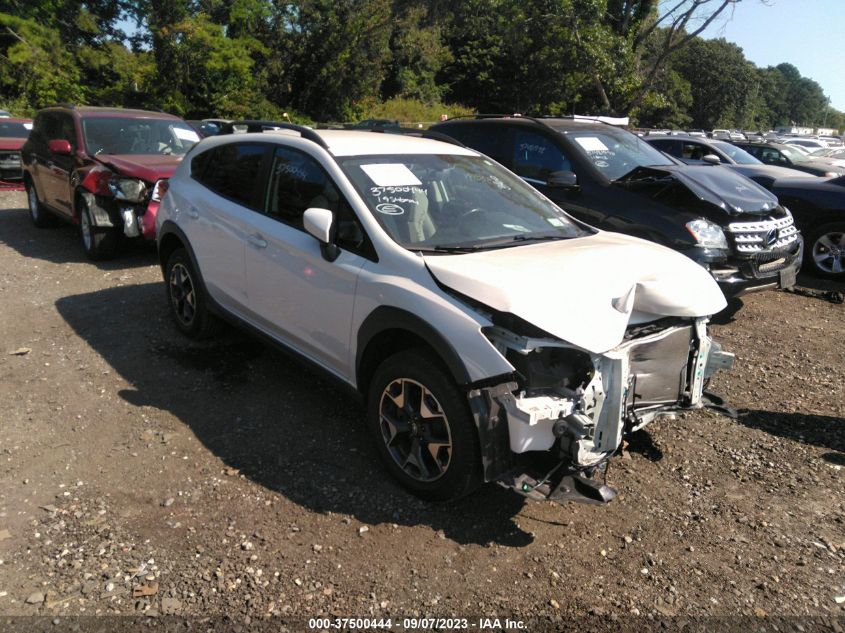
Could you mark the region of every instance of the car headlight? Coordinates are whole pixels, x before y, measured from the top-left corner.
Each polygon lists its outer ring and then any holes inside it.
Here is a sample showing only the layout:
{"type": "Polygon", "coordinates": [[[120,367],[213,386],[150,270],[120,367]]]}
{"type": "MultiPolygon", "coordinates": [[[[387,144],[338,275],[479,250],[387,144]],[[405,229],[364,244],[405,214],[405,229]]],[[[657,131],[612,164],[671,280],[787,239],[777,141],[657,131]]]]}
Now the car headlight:
{"type": "Polygon", "coordinates": [[[109,189],[116,199],[131,202],[141,202],[145,199],[147,192],[147,186],[145,182],[139,179],[127,178],[111,178],[108,183],[109,189]]]}
{"type": "Polygon", "coordinates": [[[707,248],[728,249],[728,244],[725,235],[721,227],[705,219],[697,219],[686,223],[686,228],[696,241],[698,246],[707,248]]]}
{"type": "Polygon", "coordinates": [[[166,179],[161,179],[156,182],[153,188],[151,198],[152,201],[159,202],[163,199],[168,189],[169,185],[169,181],[166,179]]]}

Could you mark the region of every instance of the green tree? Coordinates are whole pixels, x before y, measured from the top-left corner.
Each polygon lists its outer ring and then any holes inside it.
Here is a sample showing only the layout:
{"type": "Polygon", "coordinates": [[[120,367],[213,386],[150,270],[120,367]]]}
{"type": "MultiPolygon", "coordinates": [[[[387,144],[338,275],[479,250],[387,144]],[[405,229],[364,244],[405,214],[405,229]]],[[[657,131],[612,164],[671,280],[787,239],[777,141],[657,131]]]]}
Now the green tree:
{"type": "Polygon", "coordinates": [[[58,102],[79,102],[84,95],[79,68],[74,58],[67,50],[57,29],[44,26],[33,20],[0,13],[0,63],[4,69],[0,76],[0,90],[7,104],[17,110],[31,113],[34,109],[58,102]]]}

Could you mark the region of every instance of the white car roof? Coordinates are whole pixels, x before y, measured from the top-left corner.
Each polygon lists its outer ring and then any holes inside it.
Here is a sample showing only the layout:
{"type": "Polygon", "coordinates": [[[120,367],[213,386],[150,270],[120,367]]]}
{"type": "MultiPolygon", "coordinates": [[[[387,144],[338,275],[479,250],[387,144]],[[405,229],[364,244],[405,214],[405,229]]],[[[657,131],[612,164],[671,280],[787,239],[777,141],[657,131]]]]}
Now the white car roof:
{"type": "Polygon", "coordinates": [[[331,153],[336,156],[370,155],[391,154],[447,154],[473,156],[478,154],[474,150],[450,143],[429,139],[398,134],[363,131],[331,130],[315,130],[325,141],[329,146],[331,153]]]}
{"type": "MultiPolygon", "coordinates": [[[[451,143],[401,134],[346,130],[324,130],[317,129],[312,130],[321,137],[328,146],[331,154],[338,157],[395,154],[429,154],[475,156],[480,155],[473,150],[451,143]]],[[[262,132],[228,134],[209,137],[201,142],[206,147],[232,142],[259,141],[267,142],[280,135],[300,138],[299,131],[281,128],[262,132]]]]}

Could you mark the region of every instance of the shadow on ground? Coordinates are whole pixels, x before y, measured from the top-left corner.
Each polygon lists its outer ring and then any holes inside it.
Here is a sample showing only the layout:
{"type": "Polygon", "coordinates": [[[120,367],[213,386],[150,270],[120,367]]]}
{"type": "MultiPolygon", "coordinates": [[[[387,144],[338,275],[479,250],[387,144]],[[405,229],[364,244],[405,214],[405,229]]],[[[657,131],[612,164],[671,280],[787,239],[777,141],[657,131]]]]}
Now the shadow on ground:
{"type": "Polygon", "coordinates": [[[832,451],[821,455],[822,459],[834,464],[845,465],[845,418],[799,413],[788,413],[759,410],[741,410],[737,420],[747,427],[761,430],[770,434],[826,449],[832,451]]]}
{"type": "Polygon", "coordinates": [[[87,263],[102,270],[118,270],[148,266],[157,262],[154,243],[137,240],[123,239],[117,255],[113,260],[98,262],[89,261],[83,251],[80,235],[77,227],[57,219],[48,227],[40,229],[32,225],[27,208],[0,210],[0,244],[10,247],[24,257],[51,262],[56,264],[87,263]]]}
{"type": "Polygon", "coordinates": [[[523,498],[494,485],[486,486],[469,498],[453,504],[439,505],[423,503],[396,486],[383,468],[362,423],[363,411],[351,394],[307,370],[302,364],[252,338],[231,329],[217,339],[199,344],[181,337],[169,320],[161,283],[107,289],[57,300],[57,310],[76,332],[122,376],[135,387],[119,393],[126,401],[138,406],[151,406],[167,411],[184,423],[209,450],[250,479],[316,512],[347,513],[366,523],[425,524],[459,543],[528,545],[534,538],[512,520],[524,505],[523,498]],[[103,322],[123,323],[120,336],[101,326],[103,322]]]}

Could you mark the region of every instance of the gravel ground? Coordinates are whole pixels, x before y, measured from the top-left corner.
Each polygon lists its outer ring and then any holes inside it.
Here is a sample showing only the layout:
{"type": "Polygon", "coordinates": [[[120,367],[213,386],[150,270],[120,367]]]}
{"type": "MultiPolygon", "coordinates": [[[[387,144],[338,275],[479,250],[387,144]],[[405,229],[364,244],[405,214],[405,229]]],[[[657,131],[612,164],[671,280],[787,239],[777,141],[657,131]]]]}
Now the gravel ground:
{"type": "Polygon", "coordinates": [[[845,626],[845,362],[845,307],[811,293],[766,292],[750,296],[732,322],[712,327],[716,337],[738,355],[734,371],[717,375],[710,387],[741,411],[737,421],[703,410],[652,425],[634,437],[625,455],[612,461],[607,479],[621,494],[607,507],[530,502],[493,484],[458,504],[429,505],[405,494],[385,475],[361,425],[362,410],[349,396],[281,354],[234,330],[202,345],[183,339],[170,323],[153,248],[133,245],[117,260],[97,265],[85,260],[72,226],[36,229],[29,222],[22,193],[2,193],[0,207],[0,616],[168,615],[225,616],[228,622],[250,624],[270,616],[509,617],[555,625],[590,614],[611,622],[699,616],[815,616],[841,632],[845,626]]]}

